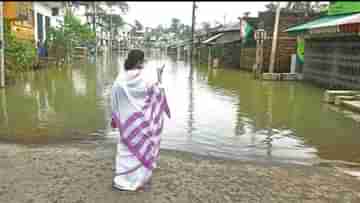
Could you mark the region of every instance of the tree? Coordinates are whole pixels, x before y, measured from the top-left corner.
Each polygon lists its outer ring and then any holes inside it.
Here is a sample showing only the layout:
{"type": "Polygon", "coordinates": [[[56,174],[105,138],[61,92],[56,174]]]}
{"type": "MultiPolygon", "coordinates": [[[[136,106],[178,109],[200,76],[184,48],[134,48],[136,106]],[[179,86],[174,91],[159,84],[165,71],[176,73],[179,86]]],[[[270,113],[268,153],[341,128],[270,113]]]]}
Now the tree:
{"type": "Polygon", "coordinates": [[[176,18],[172,18],[170,27],[170,31],[171,31],[175,33],[179,33],[180,24],[180,20],[176,18]]]}
{"type": "Polygon", "coordinates": [[[143,30],[143,25],[137,20],[135,20],[135,29],[138,30],[143,30]]]}
{"type": "Polygon", "coordinates": [[[250,16],[251,12],[247,11],[248,12],[244,12],[244,17],[246,18],[250,16]]]}
{"type": "Polygon", "coordinates": [[[61,60],[65,57],[71,55],[71,48],[79,45],[90,44],[95,44],[95,34],[92,30],[88,24],[81,24],[80,20],[71,14],[71,12],[66,12],[64,19],[64,23],[61,27],[57,29],[52,27],[49,28],[49,33],[48,31],[46,39],[50,49],[55,50],[54,53],[56,52],[57,60],[61,60]]]}
{"type": "Polygon", "coordinates": [[[320,12],[320,2],[318,1],[289,1],[287,4],[285,9],[288,11],[297,12],[304,12],[305,14],[305,16],[307,16],[311,13],[320,12]]]}
{"type": "Polygon", "coordinates": [[[116,29],[123,26],[124,24],[125,26],[125,22],[121,16],[117,14],[105,14],[101,15],[101,18],[106,25],[107,23],[107,28],[110,29],[110,22],[112,19],[112,23],[113,29],[116,29]]]}
{"type": "Polygon", "coordinates": [[[156,32],[160,33],[164,33],[166,29],[162,26],[164,25],[159,24],[161,25],[158,25],[155,29],[156,32]]]}
{"type": "Polygon", "coordinates": [[[113,25],[113,21],[112,16],[113,18],[112,11],[112,10],[114,6],[119,8],[123,13],[126,13],[129,9],[129,7],[127,3],[123,1],[105,1],[104,3],[109,7],[111,12],[110,19],[110,34],[111,46],[112,48],[113,38],[114,38],[113,33],[114,28],[113,25]]]}
{"type": "Polygon", "coordinates": [[[121,1],[106,1],[104,2],[111,10],[113,7],[117,7],[124,13],[128,12],[129,8],[129,4],[128,6],[127,2],[121,1]]]}
{"type": "Polygon", "coordinates": [[[277,7],[277,6],[273,1],[268,4],[264,6],[266,7],[268,11],[272,11],[275,12],[277,7]]]}
{"type": "Polygon", "coordinates": [[[209,22],[202,22],[201,25],[203,30],[207,33],[209,32],[211,26],[209,22]]]}

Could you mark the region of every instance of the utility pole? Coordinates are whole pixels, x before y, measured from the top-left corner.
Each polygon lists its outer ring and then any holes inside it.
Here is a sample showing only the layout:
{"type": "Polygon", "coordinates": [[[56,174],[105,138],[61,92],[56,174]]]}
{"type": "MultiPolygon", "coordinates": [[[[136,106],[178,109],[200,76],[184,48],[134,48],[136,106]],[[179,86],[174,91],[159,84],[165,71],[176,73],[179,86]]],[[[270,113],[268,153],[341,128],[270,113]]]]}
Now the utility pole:
{"type": "Polygon", "coordinates": [[[94,13],[93,17],[94,15],[93,21],[94,25],[93,27],[95,34],[95,61],[96,61],[98,53],[98,48],[97,50],[98,43],[98,39],[96,27],[96,15],[97,17],[96,13],[97,15],[96,1],[93,2],[94,8],[94,13]]]}
{"type": "Polygon", "coordinates": [[[95,11],[96,13],[96,1],[92,2],[93,10],[92,21],[93,27],[92,25],[93,28],[94,33],[96,31],[95,26],[95,17],[96,19],[95,15],[96,17],[95,11]]]}
{"type": "Polygon", "coordinates": [[[270,62],[269,72],[272,73],[274,72],[274,70],[276,54],[277,41],[278,31],[279,20],[281,7],[280,6],[280,2],[278,2],[276,13],[275,22],[274,30],[272,38],[272,46],[270,62]]]}
{"type": "Polygon", "coordinates": [[[192,14],[192,35],[191,42],[190,57],[190,64],[192,64],[193,54],[194,43],[194,39],[195,23],[195,13],[196,5],[195,1],[193,1],[192,14]]]}
{"type": "Polygon", "coordinates": [[[3,11],[3,1],[1,1],[0,4],[0,88],[3,87],[5,87],[5,75],[4,58],[4,50],[5,46],[4,39],[4,28],[3,11]]]}
{"type": "Polygon", "coordinates": [[[110,56],[112,56],[112,10],[113,12],[112,7],[111,5],[110,12],[110,56]]]}

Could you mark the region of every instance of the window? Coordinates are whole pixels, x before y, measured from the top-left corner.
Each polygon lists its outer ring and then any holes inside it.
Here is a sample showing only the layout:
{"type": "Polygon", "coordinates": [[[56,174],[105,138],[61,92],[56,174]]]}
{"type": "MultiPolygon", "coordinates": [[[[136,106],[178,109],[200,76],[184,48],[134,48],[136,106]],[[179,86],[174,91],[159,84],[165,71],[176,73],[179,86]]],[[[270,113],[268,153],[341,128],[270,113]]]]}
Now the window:
{"type": "Polygon", "coordinates": [[[52,8],[52,16],[58,16],[59,14],[59,8],[52,8]]]}

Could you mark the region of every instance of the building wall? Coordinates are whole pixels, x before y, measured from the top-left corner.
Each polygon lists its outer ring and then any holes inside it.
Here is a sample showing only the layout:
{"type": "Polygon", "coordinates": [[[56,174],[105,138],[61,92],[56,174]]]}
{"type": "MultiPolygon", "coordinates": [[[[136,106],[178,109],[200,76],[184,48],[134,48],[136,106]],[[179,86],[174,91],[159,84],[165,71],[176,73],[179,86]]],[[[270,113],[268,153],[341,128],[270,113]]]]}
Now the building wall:
{"type": "Polygon", "coordinates": [[[4,18],[10,21],[11,31],[19,39],[30,40],[30,41],[34,39],[34,25],[33,10],[32,3],[28,2],[17,2],[5,1],[4,4],[4,18]],[[18,19],[18,15],[23,15],[27,16],[27,20],[19,21],[18,19]]]}
{"type": "MultiPolygon", "coordinates": [[[[203,64],[207,64],[208,62],[209,51],[211,51],[211,55],[212,61],[215,57],[219,59],[219,66],[225,68],[239,68],[240,64],[240,50],[241,50],[239,42],[234,42],[230,43],[222,44],[218,44],[211,46],[202,46],[198,48],[197,48],[195,53],[200,53],[200,62],[203,64]]],[[[198,55],[195,59],[199,59],[198,55]]]]}
{"type": "Polygon", "coordinates": [[[333,88],[360,89],[360,36],[352,36],[352,37],[318,38],[306,39],[305,44],[304,65],[303,70],[305,79],[327,88],[333,88]]]}
{"type": "Polygon", "coordinates": [[[240,42],[238,41],[239,42],[235,42],[224,44],[223,49],[222,64],[224,67],[235,68],[239,68],[241,60],[239,56],[240,56],[240,50],[241,50],[240,46],[240,42]]]}
{"type": "Polygon", "coordinates": [[[241,63],[240,65],[240,69],[249,70],[250,72],[253,68],[253,66],[256,62],[256,47],[251,47],[247,48],[242,48],[240,54],[241,63]]]}
{"type": "MultiPolygon", "coordinates": [[[[277,45],[275,61],[275,72],[290,72],[291,59],[291,55],[296,53],[296,36],[289,35],[288,33],[283,31],[292,26],[303,23],[319,16],[315,15],[310,17],[304,17],[304,13],[297,13],[281,12],[279,20],[278,41],[277,45]]],[[[268,71],[269,66],[270,62],[271,49],[272,45],[272,37],[274,28],[275,18],[275,12],[268,11],[266,12],[259,12],[259,18],[258,27],[266,30],[269,39],[265,41],[264,48],[264,72],[268,71]]]]}
{"type": "Polygon", "coordinates": [[[52,10],[51,8],[44,5],[40,2],[33,2],[34,10],[34,36],[36,43],[38,40],[38,34],[37,30],[38,24],[37,13],[43,14],[42,15],[43,20],[44,40],[46,40],[46,34],[47,32],[45,22],[45,18],[46,16],[50,17],[50,26],[53,27],[59,27],[62,22],[63,24],[64,20],[64,16],[65,12],[64,8],[61,8],[59,11],[59,15],[57,16],[52,16],[52,10]]]}

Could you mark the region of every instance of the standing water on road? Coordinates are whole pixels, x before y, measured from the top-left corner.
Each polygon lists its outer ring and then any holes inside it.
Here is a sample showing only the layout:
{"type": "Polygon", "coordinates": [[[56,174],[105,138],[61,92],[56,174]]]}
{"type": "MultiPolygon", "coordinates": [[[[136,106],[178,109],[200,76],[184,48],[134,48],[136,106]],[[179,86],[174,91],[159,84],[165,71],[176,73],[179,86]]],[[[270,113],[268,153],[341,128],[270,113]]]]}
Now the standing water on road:
{"type": "MultiPolygon", "coordinates": [[[[347,161],[360,163],[360,123],[342,113],[331,110],[329,106],[321,102],[324,90],[305,83],[295,82],[273,82],[253,80],[251,73],[228,69],[209,69],[204,66],[195,66],[191,76],[190,65],[183,61],[176,61],[164,56],[148,57],[145,68],[151,78],[150,72],[158,66],[165,64],[163,82],[167,90],[168,103],[171,109],[172,118],[166,122],[162,139],[162,148],[191,152],[203,155],[238,159],[263,160],[308,163],[321,159],[347,161]]],[[[67,141],[108,139],[116,143],[118,134],[110,126],[110,112],[109,99],[112,83],[122,68],[125,56],[113,57],[111,61],[101,57],[96,63],[91,61],[75,64],[71,67],[51,68],[25,73],[19,77],[16,84],[0,91],[0,141],[20,143],[53,143],[67,141]]]]}

